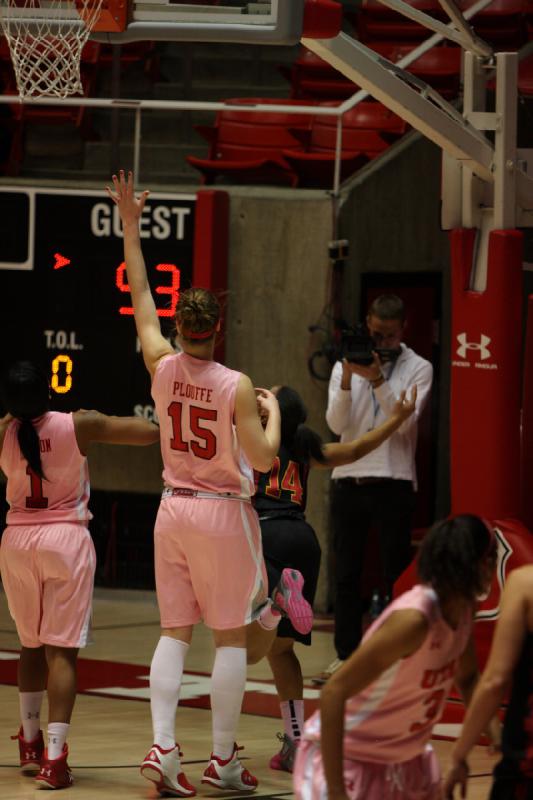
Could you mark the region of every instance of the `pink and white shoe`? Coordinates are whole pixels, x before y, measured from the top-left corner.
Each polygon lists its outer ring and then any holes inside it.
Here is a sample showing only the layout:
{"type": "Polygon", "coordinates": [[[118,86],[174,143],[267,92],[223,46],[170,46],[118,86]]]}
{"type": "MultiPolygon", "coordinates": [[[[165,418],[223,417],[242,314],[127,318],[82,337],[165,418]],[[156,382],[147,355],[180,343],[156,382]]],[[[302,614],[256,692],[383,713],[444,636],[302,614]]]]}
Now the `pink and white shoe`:
{"type": "Polygon", "coordinates": [[[170,795],[178,797],[192,797],[196,795],[196,789],[188,781],[181,767],[181,759],[183,755],[177,744],[168,750],[164,750],[159,745],[154,744],[142,763],[140,769],[142,775],[148,780],[152,781],[161,795],[170,795]]]}
{"type": "Polygon", "coordinates": [[[18,740],[19,750],[20,766],[23,771],[32,771],[39,770],[45,749],[42,731],[40,730],[35,738],[30,741],[25,741],[23,734],[23,728],[21,727],[18,733],[10,738],[13,740],[18,740]]]}
{"type": "Polygon", "coordinates": [[[295,758],[297,750],[299,744],[299,740],[294,740],[285,734],[278,733],[277,735],[282,744],[281,750],[272,757],[269,763],[270,769],[284,771],[291,773],[293,772],[295,758]]]}
{"type": "Polygon", "coordinates": [[[282,573],[280,580],[272,594],[273,606],[281,611],[290,621],[295,630],[302,634],[306,634],[311,631],[313,623],[313,611],[311,606],[303,596],[302,591],[304,579],[300,571],[290,568],[285,568],[282,573]]]}
{"type": "Polygon", "coordinates": [[[228,760],[223,760],[212,754],[208,765],[202,777],[202,783],[209,784],[219,789],[227,790],[246,791],[254,791],[258,785],[258,781],[241,763],[237,755],[238,751],[244,749],[235,744],[232,755],[228,760]]]}

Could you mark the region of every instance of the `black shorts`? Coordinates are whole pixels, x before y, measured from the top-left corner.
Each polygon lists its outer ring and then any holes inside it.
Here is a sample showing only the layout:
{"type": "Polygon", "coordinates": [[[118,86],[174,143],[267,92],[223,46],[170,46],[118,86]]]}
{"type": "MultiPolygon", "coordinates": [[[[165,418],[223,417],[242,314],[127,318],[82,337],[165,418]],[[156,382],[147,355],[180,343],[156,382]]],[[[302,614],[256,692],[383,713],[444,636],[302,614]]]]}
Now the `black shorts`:
{"type": "Polygon", "coordinates": [[[493,782],[489,800],[533,800],[533,778],[525,775],[520,769],[519,761],[509,758],[503,757],[494,769],[493,776],[493,782]]]}
{"type": "MultiPolygon", "coordinates": [[[[264,558],[268,576],[269,596],[279,581],[283,569],[287,567],[299,570],[304,578],[303,596],[313,606],[319,574],[321,555],[321,548],[313,528],[302,518],[281,517],[260,520],[264,558]]],[[[288,620],[284,618],[279,624],[277,631],[278,637],[291,638],[305,645],[311,645],[311,634],[299,634],[288,620]]]]}

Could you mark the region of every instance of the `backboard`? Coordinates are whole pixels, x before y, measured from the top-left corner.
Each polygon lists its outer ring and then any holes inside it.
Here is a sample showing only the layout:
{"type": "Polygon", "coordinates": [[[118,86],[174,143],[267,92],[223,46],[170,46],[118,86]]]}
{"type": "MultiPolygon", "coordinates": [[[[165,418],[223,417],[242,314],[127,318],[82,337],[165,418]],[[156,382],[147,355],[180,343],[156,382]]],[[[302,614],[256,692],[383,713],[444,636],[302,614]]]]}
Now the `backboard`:
{"type": "Polygon", "coordinates": [[[305,0],[223,0],[129,0],[128,16],[123,22],[125,4],[124,0],[106,0],[99,22],[93,27],[92,40],[117,43],[145,40],[223,42],[238,43],[295,44],[302,36],[305,0]]]}

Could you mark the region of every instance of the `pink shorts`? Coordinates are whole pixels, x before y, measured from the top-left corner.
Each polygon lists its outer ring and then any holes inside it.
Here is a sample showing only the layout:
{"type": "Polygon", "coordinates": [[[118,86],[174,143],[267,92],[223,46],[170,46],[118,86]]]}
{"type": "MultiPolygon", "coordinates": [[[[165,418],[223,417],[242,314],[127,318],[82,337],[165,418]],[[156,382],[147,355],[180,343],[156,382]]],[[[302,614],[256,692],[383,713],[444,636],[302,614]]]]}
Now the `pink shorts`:
{"type": "Polygon", "coordinates": [[[236,628],[249,624],[256,609],[266,599],[267,579],[262,553],[261,536],[257,514],[249,502],[236,499],[170,497],[162,499],[155,525],[155,568],[157,595],[162,628],[190,626],[202,620],[209,628],[222,630],[236,628]]]}
{"type": "MultiPolygon", "coordinates": [[[[437,758],[431,746],[427,745],[425,751],[420,755],[406,762],[382,764],[344,759],[344,774],[346,791],[351,800],[410,800],[440,800],[442,796],[440,770],[437,758]]],[[[293,778],[295,797],[299,800],[320,800],[328,796],[321,754],[320,746],[317,742],[302,740],[295,762],[293,778]]]]}
{"type": "Polygon", "coordinates": [[[15,622],[21,643],[24,647],[35,648],[45,644],[68,648],[79,648],[87,645],[90,634],[93,586],[96,561],[94,546],[88,530],[82,525],[67,523],[56,523],[43,525],[19,525],[6,527],[2,538],[0,550],[0,569],[11,615],[15,622]]]}

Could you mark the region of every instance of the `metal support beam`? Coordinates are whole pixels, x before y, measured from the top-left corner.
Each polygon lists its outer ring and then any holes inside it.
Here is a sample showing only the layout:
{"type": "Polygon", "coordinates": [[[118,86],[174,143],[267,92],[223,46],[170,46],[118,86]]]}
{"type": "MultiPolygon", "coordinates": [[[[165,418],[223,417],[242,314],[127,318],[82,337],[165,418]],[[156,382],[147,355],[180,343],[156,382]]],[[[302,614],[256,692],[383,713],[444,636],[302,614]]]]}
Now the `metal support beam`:
{"type": "Polygon", "coordinates": [[[328,40],[317,40],[303,39],[302,43],[401,117],[449,154],[468,165],[472,172],[487,181],[492,181],[493,149],[484,136],[463,119],[461,115],[434,90],[422,81],[405,72],[360,43],[341,32],[336,38],[328,40]]]}
{"type": "MultiPolygon", "coordinates": [[[[444,23],[413,7],[408,5],[401,0],[381,0],[382,4],[392,9],[431,30],[458,44],[464,48],[470,49],[477,54],[483,57],[491,57],[493,53],[492,48],[485,42],[474,35],[464,20],[459,10],[454,5],[457,16],[461,17],[461,22],[457,21],[457,27],[450,27],[444,23]]],[[[452,11],[450,3],[450,16],[455,25],[457,20],[451,16],[452,11]]],[[[444,7],[446,0],[439,0],[444,7]]]]}

